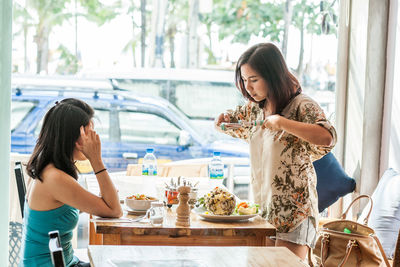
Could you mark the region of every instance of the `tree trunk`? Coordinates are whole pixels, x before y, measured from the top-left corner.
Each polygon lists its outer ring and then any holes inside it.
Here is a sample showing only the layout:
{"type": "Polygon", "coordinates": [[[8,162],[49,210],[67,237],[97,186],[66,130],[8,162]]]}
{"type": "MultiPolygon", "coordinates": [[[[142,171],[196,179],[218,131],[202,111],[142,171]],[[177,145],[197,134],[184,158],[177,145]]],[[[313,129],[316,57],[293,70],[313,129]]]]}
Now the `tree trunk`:
{"type": "MultiPolygon", "coordinates": [[[[174,46],[175,39],[176,29],[170,28],[168,31],[167,35],[169,40],[170,52],[170,58],[171,58],[170,62],[170,66],[171,68],[175,68],[176,66],[174,58],[175,48],[175,44],[174,46]]],[[[172,26],[175,27],[177,26],[172,26]]]]}
{"type": "Polygon", "coordinates": [[[285,58],[286,58],[287,52],[287,46],[288,42],[289,30],[291,24],[292,16],[293,11],[292,0],[286,0],[285,6],[284,9],[284,33],[282,43],[282,53],[284,57],[285,58]]]}
{"type": "Polygon", "coordinates": [[[150,66],[155,67],[164,67],[163,55],[164,51],[165,19],[165,15],[167,10],[168,0],[154,0],[153,3],[152,24],[151,51],[152,53],[150,61],[150,66]]]}
{"type": "Polygon", "coordinates": [[[143,68],[145,64],[145,57],[146,41],[145,43],[146,35],[146,0],[141,0],[141,7],[140,5],[141,11],[141,67],[143,68]]]}
{"type": "Polygon", "coordinates": [[[25,73],[28,72],[29,68],[28,56],[27,47],[28,46],[27,41],[28,30],[28,26],[26,22],[26,20],[24,17],[24,24],[23,28],[24,34],[24,71],[25,73]]]}
{"type": "Polygon", "coordinates": [[[297,74],[299,79],[302,80],[303,69],[304,53],[304,18],[305,20],[304,13],[303,12],[302,16],[300,32],[300,45],[299,58],[298,65],[296,71],[297,74]]]}
{"type": "Polygon", "coordinates": [[[48,46],[49,32],[49,28],[48,26],[41,23],[39,23],[37,31],[37,36],[36,34],[35,39],[37,46],[37,57],[36,61],[37,67],[36,73],[39,74],[44,70],[47,74],[48,72],[48,46]]]}
{"type": "Polygon", "coordinates": [[[131,48],[133,64],[133,67],[136,67],[137,63],[136,65],[135,48],[136,43],[135,36],[135,31],[136,25],[134,21],[134,17],[135,16],[131,15],[132,29],[132,37],[131,48]]]}
{"type": "Polygon", "coordinates": [[[197,68],[199,67],[198,56],[199,58],[198,51],[199,53],[198,44],[199,44],[197,31],[199,19],[199,0],[190,0],[189,5],[189,13],[188,24],[189,28],[188,37],[188,50],[187,48],[188,54],[187,58],[188,60],[188,68],[197,68]]]}
{"type": "Polygon", "coordinates": [[[214,55],[213,54],[212,37],[211,28],[211,24],[209,25],[207,25],[207,35],[209,39],[209,50],[208,55],[207,64],[211,65],[212,64],[216,64],[216,59],[214,55]]]}

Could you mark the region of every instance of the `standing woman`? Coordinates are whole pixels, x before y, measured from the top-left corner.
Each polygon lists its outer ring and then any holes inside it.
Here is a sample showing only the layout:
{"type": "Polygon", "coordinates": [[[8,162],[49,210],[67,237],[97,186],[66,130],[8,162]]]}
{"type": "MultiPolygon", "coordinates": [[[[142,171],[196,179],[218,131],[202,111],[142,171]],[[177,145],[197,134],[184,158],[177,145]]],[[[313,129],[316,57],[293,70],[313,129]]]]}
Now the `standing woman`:
{"type": "Polygon", "coordinates": [[[282,55],[277,47],[271,43],[262,43],[253,46],[243,53],[237,63],[235,74],[236,85],[248,102],[244,105],[220,114],[215,121],[217,129],[234,137],[245,139],[250,145],[251,175],[251,181],[255,202],[260,204],[265,218],[276,227],[276,246],[285,246],[304,260],[309,247],[314,248],[316,239],[316,231],[318,223],[318,206],[316,186],[316,175],[312,162],[319,159],[330,151],[336,143],[336,131],[326,118],[320,106],[309,97],[303,94],[298,80],[290,73],[282,55]],[[237,122],[239,121],[252,122],[252,126],[245,126],[238,128],[221,127],[221,123],[237,122]]]}
{"type": "Polygon", "coordinates": [[[24,225],[20,266],[52,266],[50,253],[48,245],[49,241],[48,231],[59,230],[66,266],[90,266],[89,263],[83,263],[73,254],[72,241],[72,231],[77,225],[80,211],[104,217],[119,217],[123,215],[117,192],[102,161],[101,154],[101,143],[98,135],[93,129],[92,118],[95,112],[89,105],[78,99],[69,98],[56,103],[46,114],[36,145],[27,166],[27,173],[34,179],[27,193],[24,211],[24,225]],[[74,161],[88,159],[96,175],[100,188],[101,196],[96,196],[85,189],[77,182],[78,176],[74,161]]]}

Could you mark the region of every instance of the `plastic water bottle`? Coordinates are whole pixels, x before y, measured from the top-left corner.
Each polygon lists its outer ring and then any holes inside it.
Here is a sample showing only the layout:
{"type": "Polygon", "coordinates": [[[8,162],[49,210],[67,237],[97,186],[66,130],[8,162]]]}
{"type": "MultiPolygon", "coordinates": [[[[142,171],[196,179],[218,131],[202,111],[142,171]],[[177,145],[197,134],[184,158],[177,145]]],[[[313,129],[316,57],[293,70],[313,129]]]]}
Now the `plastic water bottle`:
{"type": "Polygon", "coordinates": [[[142,170],[142,175],[147,176],[157,176],[157,161],[155,156],[153,152],[154,152],[154,149],[150,148],[146,149],[146,154],[143,159],[142,170]]]}
{"type": "Polygon", "coordinates": [[[213,155],[213,157],[209,165],[209,178],[212,179],[223,179],[224,177],[224,165],[222,161],[220,156],[220,152],[214,152],[213,155]]]}

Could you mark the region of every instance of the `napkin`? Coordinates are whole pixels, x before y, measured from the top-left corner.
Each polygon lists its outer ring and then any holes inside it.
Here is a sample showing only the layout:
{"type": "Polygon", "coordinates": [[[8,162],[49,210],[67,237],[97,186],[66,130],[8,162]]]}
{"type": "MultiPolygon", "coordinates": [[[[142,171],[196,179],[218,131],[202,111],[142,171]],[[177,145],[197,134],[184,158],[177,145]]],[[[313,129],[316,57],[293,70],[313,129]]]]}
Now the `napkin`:
{"type": "Polygon", "coordinates": [[[108,222],[123,223],[127,223],[131,222],[131,220],[127,218],[104,218],[98,217],[100,218],[95,218],[90,221],[95,222],[108,222]]]}

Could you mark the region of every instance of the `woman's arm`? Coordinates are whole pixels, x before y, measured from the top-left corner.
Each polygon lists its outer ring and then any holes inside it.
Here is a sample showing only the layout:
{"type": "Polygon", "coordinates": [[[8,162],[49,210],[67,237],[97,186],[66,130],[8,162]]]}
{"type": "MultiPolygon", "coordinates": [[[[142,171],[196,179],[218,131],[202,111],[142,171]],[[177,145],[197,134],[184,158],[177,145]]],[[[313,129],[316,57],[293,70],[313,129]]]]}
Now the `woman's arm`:
{"type": "Polygon", "coordinates": [[[118,194],[111,180],[107,171],[100,171],[106,168],[102,162],[101,153],[101,143],[98,134],[93,130],[91,124],[85,128],[81,126],[81,134],[75,145],[75,149],[78,153],[82,153],[89,161],[95,173],[99,172],[96,176],[98,181],[101,195],[100,197],[89,192],[79,185],[77,181],[67,174],[56,168],[51,166],[43,172],[44,182],[55,199],[60,202],[67,204],[80,210],[86,212],[96,215],[106,217],[118,217],[123,216],[118,194]]]}
{"type": "Polygon", "coordinates": [[[52,166],[48,166],[43,172],[43,185],[47,188],[46,191],[49,192],[56,201],[63,203],[78,209],[84,212],[103,217],[118,217],[122,216],[122,210],[119,202],[119,198],[115,188],[107,172],[105,171],[96,176],[99,182],[101,196],[98,196],[88,191],[79,184],[75,179],[64,172],[52,166]]]}
{"type": "Polygon", "coordinates": [[[325,128],[317,124],[312,124],[291,120],[277,114],[267,117],[263,125],[263,128],[268,128],[275,131],[284,131],[291,134],[312,144],[320,146],[331,146],[333,141],[333,137],[329,131],[325,128]]]}

